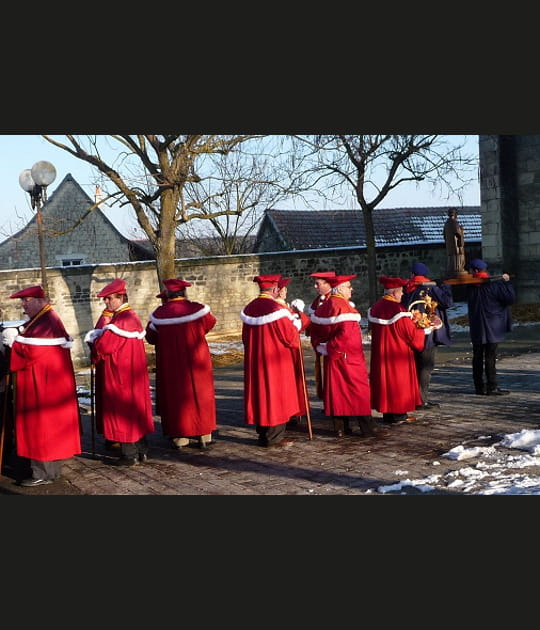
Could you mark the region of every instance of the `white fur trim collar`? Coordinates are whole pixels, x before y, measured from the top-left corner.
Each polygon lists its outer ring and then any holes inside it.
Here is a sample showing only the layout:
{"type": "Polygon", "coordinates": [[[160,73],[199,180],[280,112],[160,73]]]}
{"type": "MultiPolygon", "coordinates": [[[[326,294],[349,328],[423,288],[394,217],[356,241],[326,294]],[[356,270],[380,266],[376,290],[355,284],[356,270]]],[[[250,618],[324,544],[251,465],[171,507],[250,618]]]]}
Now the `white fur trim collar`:
{"type": "Polygon", "coordinates": [[[371,307],[368,311],[368,322],[375,323],[383,325],[391,325],[400,319],[405,317],[406,318],[412,319],[412,313],[407,311],[403,312],[398,312],[395,316],[388,320],[385,320],[373,317],[371,314],[371,307]]]}
{"type": "Polygon", "coordinates": [[[60,346],[64,348],[71,348],[73,345],[73,338],[67,339],[65,337],[57,338],[41,338],[25,337],[18,335],[14,340],[14,342],[18,342],[23,344],[37,346],[60,346]]]}
{"type": "Polygon", "coordinates": [[[118,327],[114,324],[110,323],[103,328],[103,331],[108,330],[117,335],[125,338],[134,339],[143,339],[146,335],[146,331],[127,331],[118,327]]]}
{"type": "Polygon", "coordinates": [[[211,309],[208,305],[204,305],[204,307],[193,313],[184,316],[171,318],[155,318],[154,313],[150,314],[149,318],[152,323],[157,326],[164,325],[171,325],[187,323],[194,321],[204,316],[209,313],[211,309]]]}

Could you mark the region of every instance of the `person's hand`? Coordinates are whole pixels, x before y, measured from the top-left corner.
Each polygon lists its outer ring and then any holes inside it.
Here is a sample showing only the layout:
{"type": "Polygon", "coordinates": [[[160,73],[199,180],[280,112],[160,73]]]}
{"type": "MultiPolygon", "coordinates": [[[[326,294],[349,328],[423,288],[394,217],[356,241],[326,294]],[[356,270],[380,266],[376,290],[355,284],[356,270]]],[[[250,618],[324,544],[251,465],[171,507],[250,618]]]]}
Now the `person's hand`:
{"type": "Polygon", "coordinates": [[[504,281],[507,282],[511,279],[510,278],[509,274],[503,273],[502,276],[501,276],[504,281]]]}
{"type": "Polygon", "coordinates": [[[318,353],[324,356],[328,356],[327,345],[326,343],[322,343],[318,345],[317,345],[316,349],[318,353]]]}
{"type": "Polygon", "coordinates": [[[297,298],[291,302],[291,308],[298,312],[303,312],[305,307],[305,304],[301,299],[297,298]]]}
{"type": "Polygon", "coordinates": [[[12,346],[14,339],[18,336],[19,332],[17,328],[7,327],[2,332],[2,341],[3,345],[10,347],[12,346]]]}

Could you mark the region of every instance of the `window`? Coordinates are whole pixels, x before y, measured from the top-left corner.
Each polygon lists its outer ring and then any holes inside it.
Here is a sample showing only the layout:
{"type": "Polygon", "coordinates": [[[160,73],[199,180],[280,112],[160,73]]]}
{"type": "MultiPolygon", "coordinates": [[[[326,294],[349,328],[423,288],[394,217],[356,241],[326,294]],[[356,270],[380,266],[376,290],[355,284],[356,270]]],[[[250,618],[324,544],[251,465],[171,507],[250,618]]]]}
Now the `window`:
{"type": "Polygon", "coordinates": [[[70,266],[75,266],[82,265],[84,262],[82,258],[63,258],[61,261],[61,265],[65,267],[70,266]]]}

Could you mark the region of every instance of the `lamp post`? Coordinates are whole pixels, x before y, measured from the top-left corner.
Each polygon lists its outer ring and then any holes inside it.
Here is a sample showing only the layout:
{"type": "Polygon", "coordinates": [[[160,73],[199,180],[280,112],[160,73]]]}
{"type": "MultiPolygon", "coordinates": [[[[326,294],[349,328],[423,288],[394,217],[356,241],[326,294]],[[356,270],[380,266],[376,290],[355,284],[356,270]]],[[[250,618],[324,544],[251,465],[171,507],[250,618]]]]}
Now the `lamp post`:
{"type": "Polygon", "coordinates": [[[46,271],[46,260],[43,236],[41,207],[47,200],[47,186],[51,184],[56,178],[56,169],[52,163],[45,161],[39,161],[33,165],[32,169],[27,169],[22,172],[19,177],[19,183],[25,192],[30,193],[32,209],[36,209],[36,219],[37,223],[42,283],[43,290],[48,298],[48,285],[46,271]]]}

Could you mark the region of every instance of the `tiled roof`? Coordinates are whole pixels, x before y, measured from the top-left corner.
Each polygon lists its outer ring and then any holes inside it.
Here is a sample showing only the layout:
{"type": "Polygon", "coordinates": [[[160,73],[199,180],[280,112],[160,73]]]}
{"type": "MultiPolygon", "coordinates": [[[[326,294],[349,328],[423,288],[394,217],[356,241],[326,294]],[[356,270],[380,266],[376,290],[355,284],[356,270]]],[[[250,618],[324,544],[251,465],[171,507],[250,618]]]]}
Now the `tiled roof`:
{"type": "MultiPolygon", "coordinates": [[[[259,231],[259,236],[269,228],[269,223],[274,226],[283,241],[284,249],[298,250],[343,247],[352,247],[365,246],[365,233],[363,217],[361,210],[319,210],[307,211],[267,209],[259,231]]],[[[381,209],[374,209],[373,216],[376,245],[380,247],[398,245],[435,244],[444,243],[443,230],[444,224],[448,218],[448,210],[452,205],[442,207],[416,207],[381,209]]],[[[465,206],[458,208],[457,219],[463,227],[466,241],[471,242],[476,241],[481,242],[482,236],[480,206],[465,206]]]]}

